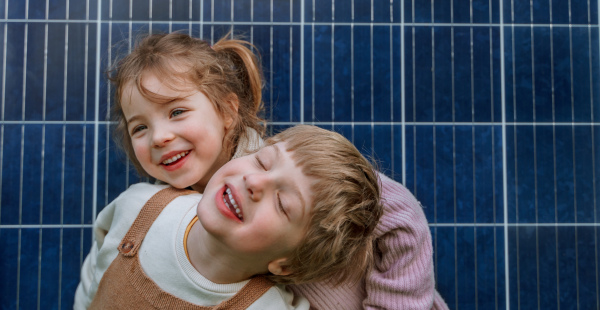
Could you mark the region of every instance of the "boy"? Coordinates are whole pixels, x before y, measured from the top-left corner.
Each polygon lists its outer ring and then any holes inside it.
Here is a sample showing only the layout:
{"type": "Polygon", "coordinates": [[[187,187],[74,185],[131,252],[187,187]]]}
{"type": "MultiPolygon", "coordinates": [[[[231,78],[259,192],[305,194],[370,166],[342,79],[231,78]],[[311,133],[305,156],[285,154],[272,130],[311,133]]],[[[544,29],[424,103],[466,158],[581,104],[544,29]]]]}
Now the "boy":
{"type": "Polygon", "coordinates": [[[203,195],[195,193],[180,197],[183,192],[164,185],[139,184],[133,186],[108,205],[98,216],[94,231],[96,242],[84,263],[75,301],[75,309],[92,308],[189,308],[218,305],[224,309],[230,306],[252,309],[309,309],[306,299],[294,295],[282,285],[333,279],[337,282],[360,279],[371,264],[373,249],[372,232],[382,214],[377,176],[369,163],[348,140],[338,134],[312,126],[301,125],[289,129],[267,140],[266,145],[256,153],[232,160],[219,169],[208,182],[203,195]]]}

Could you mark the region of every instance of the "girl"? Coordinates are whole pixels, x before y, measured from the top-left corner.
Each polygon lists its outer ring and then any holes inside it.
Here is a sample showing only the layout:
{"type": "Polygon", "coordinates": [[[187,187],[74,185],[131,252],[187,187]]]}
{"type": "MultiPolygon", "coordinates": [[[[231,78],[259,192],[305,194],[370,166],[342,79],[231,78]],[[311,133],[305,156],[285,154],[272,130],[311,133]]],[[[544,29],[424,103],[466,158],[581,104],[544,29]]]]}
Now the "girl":
{"type": "MultiPolygon", "coordinates": [[[[230,159],[238,157],[262,144],[265,121],[258,116],[263,107],[261,97],[262,75],[257,56],[251,52],[252,45],[245,41],[222,38],[213,47],[204,41],[179,33],[149,35],[111,71],[111,80],[116,88],[113,114],[117,121],[116,139],[141,175],[149,176],[178,188],[191,188],[202,193],[211,176],[230,159]]],[[[377,245],[374,268],[366,274],[364,281],[339,285],[323,282],[289,286],[293,291],[307,298],[315,309],[448,309],[435,289],[430,231],[420,205],[413,195],[402,185],[380,174],[382,204],[384,212],[375,230],[377,245]]]]}
{"type": "Polygon", "coordinates": [[[149,176],[178,188],[190,187],[201,193],[211,176],[223,165],[232,158],[237,148],[236,157],[248,148],[256,148],[264,131],[264,121],[258,116],[262,108],[262,73],[256,56],[251,52],[249,43],[241,40],[229,40],[226,36],[211,47],[207,42],[179,33],[173,33],[166,35],[152,35],[147,37],[108,74],[115,87],[115,104],[112,112],[117,124],[115,135],[116,141],[124,150],[138,172],[143,176],[149,176]]]}

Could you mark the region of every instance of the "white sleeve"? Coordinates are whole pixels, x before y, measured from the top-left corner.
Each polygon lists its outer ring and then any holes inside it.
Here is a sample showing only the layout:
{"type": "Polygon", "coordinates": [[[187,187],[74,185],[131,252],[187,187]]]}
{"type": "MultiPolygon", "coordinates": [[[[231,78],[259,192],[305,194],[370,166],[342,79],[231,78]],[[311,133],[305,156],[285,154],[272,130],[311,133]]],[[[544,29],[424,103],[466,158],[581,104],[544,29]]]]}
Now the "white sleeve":
{"type": "MultiPolygon", "coordinates": [[[[103,274],[114,259],[118,253],[117,248],[114,244],[115,240],[110,239],[109,244],[105,244],[109,231],[117,237],[125,232],[120,233],[121,227],[112,222],[120,219],[123,215],[116,215],[116,210],[118,205],[127,204],[130,196],[135,196],[134,192],[139,186],[134,185],[130,189],[125,191],[102,210],[97,217],[93,227],[94,240],[89,253],[83,263],[80,275],[80,282],[76,290],[73,309],[87,309],[94,297],[103,274]]],[[[132,215],[140,211],[132,210],[132,215]]]]}

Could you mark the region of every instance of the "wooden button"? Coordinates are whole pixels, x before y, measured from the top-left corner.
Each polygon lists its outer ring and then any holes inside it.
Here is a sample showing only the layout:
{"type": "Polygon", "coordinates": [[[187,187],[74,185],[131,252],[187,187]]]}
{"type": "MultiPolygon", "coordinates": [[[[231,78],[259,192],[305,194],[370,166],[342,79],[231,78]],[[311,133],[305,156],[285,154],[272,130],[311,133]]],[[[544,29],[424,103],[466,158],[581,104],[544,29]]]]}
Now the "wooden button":
{"type": "Polygon", "coordinates": [[[122,252],[121,250],[122,253],[126,253],[130,252],[133,247],[134,247],[134,243],[129,241],[129,242],[124,243],[121,248],[122,252]]]}

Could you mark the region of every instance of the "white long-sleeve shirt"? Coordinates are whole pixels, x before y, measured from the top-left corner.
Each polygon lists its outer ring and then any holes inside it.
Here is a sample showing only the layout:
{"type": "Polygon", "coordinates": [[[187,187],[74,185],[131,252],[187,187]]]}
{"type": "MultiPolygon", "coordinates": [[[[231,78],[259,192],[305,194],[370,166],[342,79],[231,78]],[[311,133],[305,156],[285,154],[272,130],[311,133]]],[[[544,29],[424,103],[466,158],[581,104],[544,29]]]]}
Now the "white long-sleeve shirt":
{"type": "MultiPolygon", "coordinates": [[[[178,197],[168,204],[158,217],[148,232],[138,252],[141,266],[147,275],[163,290],[179,298],[198,305],[208,306],[217,304],[231,297],[243,287],[249,280],[230,284],[216,284],[203,277],[191,264],[186,256],[183,242],[186,228],[196,213],[196,207],[202,196],[200,193],[178,197]]],[[[160,190],[169,186],[144,183],[138,183],[130,187],[100,212],[94,225],[95,240],[82,268],[80,282],[76,291],[74,309],[86,309],[94,297],[103,274],[118,255],[117,247],[148,199],[160,190]]],[[[275,285],[247,309],[308,309],[309,305],[306,299],[296,295],[281,285],[275,285]]]]}

